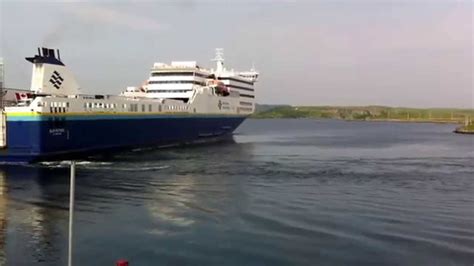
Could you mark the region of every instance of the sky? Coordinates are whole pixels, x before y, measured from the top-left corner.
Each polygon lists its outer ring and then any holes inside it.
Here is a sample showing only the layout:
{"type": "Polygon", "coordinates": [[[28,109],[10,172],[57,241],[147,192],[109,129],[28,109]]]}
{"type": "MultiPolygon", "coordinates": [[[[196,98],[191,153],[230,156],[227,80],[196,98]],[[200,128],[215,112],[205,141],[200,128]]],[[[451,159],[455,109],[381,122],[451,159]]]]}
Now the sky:
{"type": "Polygon", "coordinates": [[[473,5],[472,1],[402,0],[246,1],[91,1],[84,2],[66,1],[24,1],[0,0],[0,55],[5,61],[6,87],[30,88],[31,64],[23,58],[33,55],[40,46],[60,49],[63,62],[74,72],[84,93],[117,94],[127,86],[140,85],[148,76],[152,63],[184,60],[198,61],[200,65],[213,67],[214,48],[224,48],[226,67],[238,70],[249,70],[253,63],[261,75],[256,87],[256,102],[268,104],[314,105],[380,105],[418,107],[447,107],[474,108],[473,69],[473,5]]]}

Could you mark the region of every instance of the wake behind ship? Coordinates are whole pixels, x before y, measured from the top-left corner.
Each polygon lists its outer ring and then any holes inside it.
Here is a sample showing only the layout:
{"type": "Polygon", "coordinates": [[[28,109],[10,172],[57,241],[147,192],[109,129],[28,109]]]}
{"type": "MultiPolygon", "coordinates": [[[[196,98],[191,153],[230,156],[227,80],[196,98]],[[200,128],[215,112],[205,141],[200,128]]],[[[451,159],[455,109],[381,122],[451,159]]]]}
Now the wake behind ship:
{"type": "Polygon", "coordinates": [[[243,72],[236,72],[225,69],[222,49],[216,49],[216,69],[201,68],[195,61],[170,62],[172,64],[154,63],[149,78],[140,87],[129,87],[119,95],[88,95],[80,93],[80,88],[71,71],[65,66],[60,57],[59,52],[52,49],[44,48],[38,50],[38,54],[25,59],[34,64],[30,91],[16,94],[16,101],[13,105],[4,107],[0,116],[0,161],[23,162],[66,158],[122,149],[189,143],[218,139],[231,134],[255,109],[254,94],[254,86],[259,74],[254,70],[243,72]]]}

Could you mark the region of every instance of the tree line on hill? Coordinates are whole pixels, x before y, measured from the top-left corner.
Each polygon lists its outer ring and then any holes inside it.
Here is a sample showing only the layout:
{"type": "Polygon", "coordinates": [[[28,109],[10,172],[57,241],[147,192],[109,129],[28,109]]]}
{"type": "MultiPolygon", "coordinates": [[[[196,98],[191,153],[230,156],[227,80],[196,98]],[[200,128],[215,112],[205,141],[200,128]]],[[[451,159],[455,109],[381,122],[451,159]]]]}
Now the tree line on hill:
{"type": "Polygon", "coordinates": [[[410,108],[398,107],[376,106],[299,106],[279,105],[275,106],[269,105],[257,105],[255,114],[251,117],[256,118],[301,118],[324,119],[362,120],[399,121],[428,122],[450,122],[463,123],[467,120],[474,118],[474,109],[437,108],[410,108]]]}

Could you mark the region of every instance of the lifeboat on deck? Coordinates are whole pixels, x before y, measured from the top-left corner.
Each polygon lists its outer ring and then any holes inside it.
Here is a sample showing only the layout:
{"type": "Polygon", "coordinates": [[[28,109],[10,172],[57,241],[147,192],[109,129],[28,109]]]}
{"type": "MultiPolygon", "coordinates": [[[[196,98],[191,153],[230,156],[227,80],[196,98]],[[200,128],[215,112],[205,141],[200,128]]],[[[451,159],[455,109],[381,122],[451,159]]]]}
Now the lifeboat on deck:
{"type": "Polygon", "coordinates": [[[213,87],[216,94],[224,96],[228,96],[230,94],[230,90],[229,89],[222,81],[216,80],[211,80],[210,83],[211,86],[213,87]]]}

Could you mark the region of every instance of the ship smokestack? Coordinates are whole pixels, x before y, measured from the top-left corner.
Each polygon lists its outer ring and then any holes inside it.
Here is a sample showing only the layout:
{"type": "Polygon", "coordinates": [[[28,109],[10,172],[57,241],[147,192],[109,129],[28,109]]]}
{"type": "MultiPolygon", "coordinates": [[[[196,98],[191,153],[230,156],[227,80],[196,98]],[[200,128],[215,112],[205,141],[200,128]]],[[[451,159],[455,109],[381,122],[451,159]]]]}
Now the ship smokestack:
{"type": "Polygon", "coordinates": [[[25,59],[33,64],[32,78],[30,90],[37,94],[62,95],[75,95],[79,94],[79,90],[80,88],[73,74],[64,64],[59,58],[60,58],[59,50],[57,50],[57,58],[55,49],[51,49],[43,47],[38,49],[39,54],[32,57],[28,57],[25,59]]]}
{"type": "Polygon", "coordinates": [[[45,57],[49,57],[49,49],[43,47],[42,49],[41,47],[42,51],[42,56],[45,57]]]}

